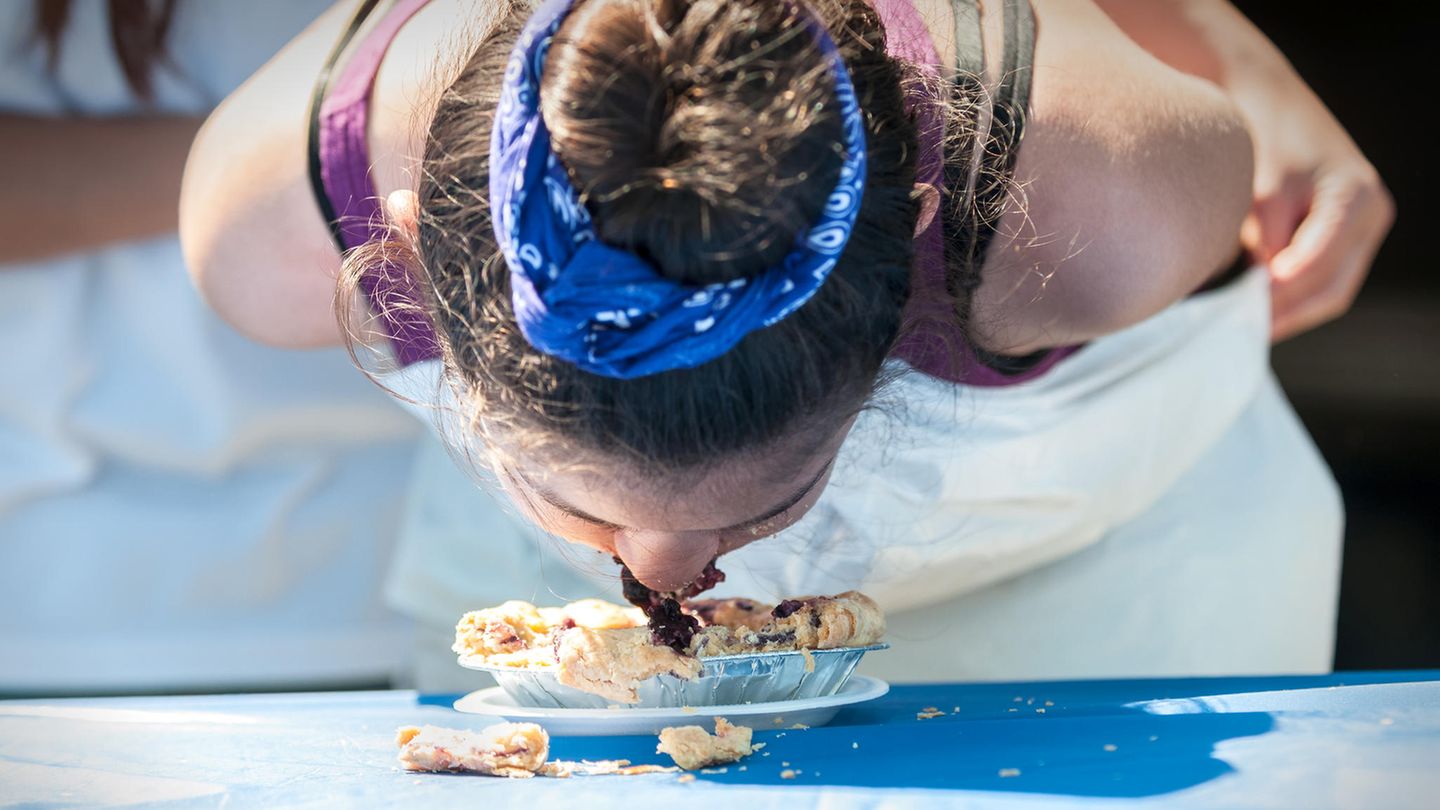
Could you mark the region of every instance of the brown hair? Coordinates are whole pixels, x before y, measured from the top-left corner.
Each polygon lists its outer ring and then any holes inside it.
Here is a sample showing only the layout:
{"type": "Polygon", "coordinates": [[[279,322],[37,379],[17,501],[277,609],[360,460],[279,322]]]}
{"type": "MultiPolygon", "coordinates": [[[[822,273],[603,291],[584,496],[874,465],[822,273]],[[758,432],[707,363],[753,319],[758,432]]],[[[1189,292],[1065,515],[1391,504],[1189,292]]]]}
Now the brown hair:
{"type": "MultiPolygon", "coordinates": [[[[137,98],[145,102],[153,101],[153,70],[157,65],[168,61],[166,42],[178,0],[108,0],[108,16],[112,46],[128,85],[137,98]]],[[[69,21],[72,0],[36,0],[32,36],[46,47],[47,69],[53,73],[58,65],[63,35],[69,21]]]]}
{"type": "MultiPolygon", "coordinates": [[[[837,178],[843,145],[825,61],[798,15],[813,14],[827,27],[846,62],[866,121],[868,181],[853,235],[831,276],[812,299],[781,323],[752,333],[726,354],[700,366],[626,381],[599,377],[533,349],[513,319],[508,270],[496,247],[488,209],[488,155],[491,126],[509,53],[529,13],[524,2],[512,2],[438,101],[423,160],[418,239],[402,247],[431,297],[429,314],[440,337],[449,378],[477,432],[519,440],[529,454],[596,452],[654,471],[678,472],[807,433],[810,425],[834,427],[865,404],[880,382],[882,365],[901,329],[918,207],[914,194],[916,126],[904,107],[904,85],[920,75],[887,54],[881,19],[865,0],[810,0],[807,9],[773,0],[578,0],[549,49],[542,86],[542,109],[555,149],[592,214],[601,239],[647,257],[663,275],[691,283],[717,282],[757,273],[783,258],[797,234],[817,216],[837,178]]],[[[341,297],[383,253],[393,257],[397,246],[374,244],[350,254],[341,297]]]]}

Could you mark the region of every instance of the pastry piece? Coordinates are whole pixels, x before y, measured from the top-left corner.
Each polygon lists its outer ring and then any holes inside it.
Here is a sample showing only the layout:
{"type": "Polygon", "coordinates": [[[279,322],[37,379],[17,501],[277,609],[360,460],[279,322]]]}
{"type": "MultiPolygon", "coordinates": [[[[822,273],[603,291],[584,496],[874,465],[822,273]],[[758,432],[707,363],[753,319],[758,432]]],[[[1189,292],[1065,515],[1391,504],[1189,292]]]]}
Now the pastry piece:
{"type": "Polygon", "coordinates": [[[576,600],[558,608],[539,608],[542,616],[558,616],[560,620],[551,622],[559,627],[567,620],[581,627],[596,629],[630,628],[644,625],[646,621],[645,613],[638,608],[621,606],[599,599],[591,599],[576,600]]]}
{"type": "Polygon", "coordinates": [[[558,670],[556,679],[564,685],[624,703],[634,703],[640,701],[636,688],[642,681],[660,674],[670,674],[686,680],[698,677],[702,668],[700,661],[693,657],[679,653],[669,647],[653,643],[649,627],[599,630],[576,626],[559,633],[556,649],[558,670]]]}
{"type": "Polygon", "coordinates": [[[530,778],[543,767],[548,755],[548,735],[539,725],[524,723],[504,723],[488,727],[479,732],[443,728],[434,726],[404,727],[398,730],[399,761],[408,771],[463,772],[518,778],[530,778]]]}
{"type": "Polygon", "coordinates": [[[660,731],[657,752],[669,754],[678,766],[687,770],[692,770],[735,762],[754,751],[751,744],[752,728],[732,725],[724,717],[715,717],[715,735],[698,726],[665,727],[660,731]]]}
{"type": "Polygon", "coordinates": [[[512,600],[495,607],[466,613],[457,624],[455,642],[451,649],[461,656],[482,658],[488,663],[496,665],[524,667],[546,664],[543,660],[536,660],[536,642],[547,636],[554,628],[534,605],[524,601],[512,600]]]}
{"type": "Polygon", "coordinates": [[[646,623],[645,613],[639,609],[622,607],[599,599],[586,599],[572,602],[562,607],[537,608],[532,603],[516,600],[508,601],[498,606],[465,614],[456,626],[456,639],[451,649],[461,656],[481,660],[488,665],[524,668],[545,668],[554,666],[553,636],[558,632],[576,626],[598,629],[632,628],[646,623]]]}
{"type": "Polygon", "coordinates": [[[864,646],[878,642],[885,633],[884,617],[876,602],[855,590],[833,596],[808,597],[783,601],[771,611],[773,620],[755,634],[760,650],[803,649],[829,649],[864,646]]]}

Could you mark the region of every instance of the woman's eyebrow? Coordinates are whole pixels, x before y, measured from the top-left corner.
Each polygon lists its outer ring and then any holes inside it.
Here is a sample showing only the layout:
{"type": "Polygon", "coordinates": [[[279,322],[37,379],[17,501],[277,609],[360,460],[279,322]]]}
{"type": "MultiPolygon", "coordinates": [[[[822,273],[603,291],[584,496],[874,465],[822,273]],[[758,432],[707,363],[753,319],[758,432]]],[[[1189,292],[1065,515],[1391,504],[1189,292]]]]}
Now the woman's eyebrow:
{"type": "MultiPolygon", "coordinates": [[[[824,477],[833,465],[835,458],[833,455],[821,468],[816,476],[783,502],[762,515],[734,525],[714,530],[720,532],[743,530],[769,521],[789,510],[806,497],[824,477]]],[[[610,522],[603,520],[588,514],[562,501],[549,492],[526,481],[537,496],[553,508],[569,516],[606,528],[617,530],[626,528],[610,522]]]]}

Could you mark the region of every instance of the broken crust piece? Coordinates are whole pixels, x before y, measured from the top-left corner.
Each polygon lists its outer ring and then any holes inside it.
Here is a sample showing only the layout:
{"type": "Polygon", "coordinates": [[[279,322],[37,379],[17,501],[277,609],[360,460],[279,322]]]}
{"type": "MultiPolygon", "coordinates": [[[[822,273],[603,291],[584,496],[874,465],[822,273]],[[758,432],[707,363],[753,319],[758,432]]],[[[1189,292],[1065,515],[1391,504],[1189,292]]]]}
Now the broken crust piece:
{"type": "Polygon", "coordinates": [[[639,627],[598,631],[583,627],[575,627],[562,632],[556,649],[558,660],[557,680],[564,685],[624,703],[636,703],[639,699],[637,688],[640,683],[656,675],[667,674],[686,680],[697,678],[703,668],[699,659],[677,653],[671,648],[654,644],[648,627],[639,627]]]}
{"type": "Polygon", "coordinates": [[[713,736],[699,726],[666,727],[660,731],[657,752],[669,754],[680,768],[691,770],[734,762],[754,752],[751,744],[752,728],[732,725],[724,717],[715,717],[716,731],[713,736]]]}
{"type": "Polygon", "coordinates": [[[548,735],[539,725],[524,723],[504,723],[488,727],[479,732],[443,728],[429,725],[422,727],[404,727],[398,730],[396,741],[400,749],[399,761],[406,770],[436,772],[463,772],[528,779],[543,768],[548,755],[548,735]]]}

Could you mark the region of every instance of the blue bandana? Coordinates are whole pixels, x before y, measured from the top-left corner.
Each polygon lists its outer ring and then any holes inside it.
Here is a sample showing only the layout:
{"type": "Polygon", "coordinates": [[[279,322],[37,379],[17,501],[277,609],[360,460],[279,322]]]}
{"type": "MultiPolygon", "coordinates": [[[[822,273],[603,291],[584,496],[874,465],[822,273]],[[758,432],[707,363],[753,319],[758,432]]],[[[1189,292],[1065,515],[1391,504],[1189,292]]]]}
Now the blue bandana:
{"type": "Polygon", "coordinates": [[[861,202],[866,174],[866,146],[863,118],[849,74],[834,42],[817,22],[810,23],[822,53],[829,59],[843,125],[846,152],[839,178],[818,222],[800,237],[780,264],[758,275],[717,284],[691,285],[664,278],[643,258],[598,241],[590,216],[553,151],[538,105],[542,68],[552,40],[573,0],[546,0],[525,26],[507,66],[491,141],[490,198],[495,235],[511,274],[513,308],[520,330],[534,348],[602,376],[626,379],[697,366],[724,354],[750,332],[777,323],[805,303],[828,277],[850,237],[861,202]]]}

